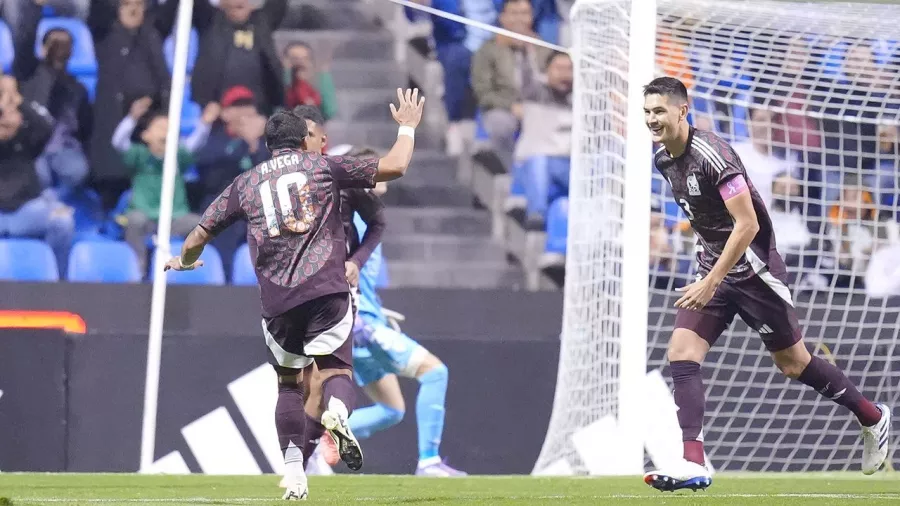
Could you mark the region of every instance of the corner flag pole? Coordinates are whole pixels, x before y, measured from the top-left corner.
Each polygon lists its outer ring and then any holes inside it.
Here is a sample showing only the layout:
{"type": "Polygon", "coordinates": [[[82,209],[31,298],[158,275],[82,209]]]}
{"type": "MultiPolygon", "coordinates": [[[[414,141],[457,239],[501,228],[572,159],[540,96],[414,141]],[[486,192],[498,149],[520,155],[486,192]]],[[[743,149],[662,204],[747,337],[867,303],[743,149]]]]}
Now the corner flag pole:
{"type": "Polygon", "coordinates": [[[163,170],[156,248],[151,268],[155,270],[152,291],[144,402],[140,463],[139,472],[148,472],[155,459],[155,445],[161,354],[167,278],[162,269],[171,254],[170,240],[175,178],[177,171],[177,153],[179,146],[181,112],[183,103],[188,51],[194,0],[180,0],[175,35],[175,50],[168,115],[169,119],[163,170]]]}
{"type": "Polygon", "coordinates": [[[649,246],[651,194],[652,143],[640,106],[643,102],[643,86],[654,78],[657,0],[632,0],[631,5],[628,62],[628,101],[624,213],[624,229],[622,267],[622,294],[619,361],[618,418],[622,448],[621,468],[624,473],[640,475],[644,472],[644,411],[643,386],[647,373],[647,348],[648,332],[647,309],[649,305],[647,282],[649,275],[649,246]]]}

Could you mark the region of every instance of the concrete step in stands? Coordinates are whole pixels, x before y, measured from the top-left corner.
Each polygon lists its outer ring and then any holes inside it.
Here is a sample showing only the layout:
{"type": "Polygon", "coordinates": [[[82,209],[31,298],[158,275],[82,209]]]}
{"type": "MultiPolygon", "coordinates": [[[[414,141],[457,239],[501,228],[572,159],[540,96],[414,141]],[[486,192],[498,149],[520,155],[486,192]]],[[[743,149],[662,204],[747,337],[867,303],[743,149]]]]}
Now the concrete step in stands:
{"type": "Polygon", "coordinates": [[[491,262],[482,263],[472,262],[388,262],[390,287],[431,287],[481,289],[498,288],[520,289],[523,285],[522,273],[520,269],[505,263],[491,262]]]}
{"type": "Polygon", "coordinates": [[[478,238],[483,241],[487,239],[491,232],[491,227],[490,217],[486,211],[474,209],[435,207],[414,208],[394,207],[386,208],[387,230],[387,237],[400,236],[415,234],[439,234],[465,236],[472,238],[478,238]]]}
{"type": "Polygon", "coordinates": [[[501,266],[507,263],[505,248],[501,245],[491,242],[483,237],[471,237],[447,235],[399,235],[386,233],[383,243],[383,251],[389,261],[424,262],[493,263],[501,266]]]}

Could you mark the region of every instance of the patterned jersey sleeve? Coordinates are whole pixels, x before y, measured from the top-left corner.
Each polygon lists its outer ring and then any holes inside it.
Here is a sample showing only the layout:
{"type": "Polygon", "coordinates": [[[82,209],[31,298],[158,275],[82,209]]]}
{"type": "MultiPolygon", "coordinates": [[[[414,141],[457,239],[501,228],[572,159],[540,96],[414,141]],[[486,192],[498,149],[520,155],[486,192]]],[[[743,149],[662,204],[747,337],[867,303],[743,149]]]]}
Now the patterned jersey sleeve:
{"type": "Polygon", "coordinates": [[[379,159],[372,157],[361,158],[341,156],[325,156],[333,176],[338,183],[343,188],[373,188],[375,185],[375,177],[378,167],[379,159]]]}
{"type": "Polygon", "coordinates": [[[736,176],[745,174],[745,170],[739,156],[725,140],[715,135],[710,135],[706,138],[694,138],[695,145],[705,162],[705,168],[707,175],[717,188],[722,186],[736,176]]]}
{"type": "Polygon", "coordinates": [[[244,216],[242,208],[240,204],[239,192],[235,189],[235,182],[233,182],[211,203],[204,213],[200,221],[199,225],[214,236],[220,233],[236,221],[244,216]]]}

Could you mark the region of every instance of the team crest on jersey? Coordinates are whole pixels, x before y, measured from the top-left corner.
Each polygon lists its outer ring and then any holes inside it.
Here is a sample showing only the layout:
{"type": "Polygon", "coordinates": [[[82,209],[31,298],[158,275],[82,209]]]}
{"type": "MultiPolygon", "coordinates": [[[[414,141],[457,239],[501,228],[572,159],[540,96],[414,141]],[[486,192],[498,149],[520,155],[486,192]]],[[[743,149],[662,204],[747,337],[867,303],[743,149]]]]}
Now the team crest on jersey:
{"type": "Polygon", "coordinates": [[[688,191],[689,195],[693,196],[697,196],[701,195],[700,185],[695,174],[690,174],[687,178],[687,183],[688,191]]]}

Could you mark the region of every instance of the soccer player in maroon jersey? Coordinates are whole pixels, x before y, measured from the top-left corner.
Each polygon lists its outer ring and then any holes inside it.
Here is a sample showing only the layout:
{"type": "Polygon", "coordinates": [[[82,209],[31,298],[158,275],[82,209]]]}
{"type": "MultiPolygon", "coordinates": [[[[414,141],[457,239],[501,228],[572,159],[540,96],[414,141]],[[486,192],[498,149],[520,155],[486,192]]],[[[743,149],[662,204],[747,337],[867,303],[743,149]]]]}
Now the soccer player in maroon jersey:
{"type": "Polygon", "coordinates": [[[694,129],[687,122],[688,98],[685,86],[677,79],[661,76],[644,87],[644,117],[654,141],[661,144],[654,157],[655,166],[671,186],[674,197],[689,219],[697,237],[699,270],[696,281],[680,290],[684,295],[674,303],[678,310],[668,350],[679,423],[683,433],[684,461],[672,469],[661,469],[645,474],[645,482],[662,491],[706,488],[712,483],[705,465],[702,429],[705,399],[700,365],[709,349],[737,314],[758,333],[782,373],[811,387],[822,395],[852,411],[861,423],[864,446],[862,469],[865,474],[872,474],[880,468],[887,456],[891,411],[888,406],[868,401],[835,365],[810,354],[803,341],[791,294],[786,282],[786,266],[776,249],[772,224],[764,203],[748,178],[740,158],[726,141],[711,132],[694,129]]]}
{"type": "Polygon", "coordinates": [[[285,462],[285,499],[305,499],[308,495],[308,482],[303,469],[302,449],[305,443],[304,385],[298,373],[315,361],[320,374],[323,408],[321,423],[338,444],[340,456],[352,471],[362,467],[362,452],[347,423],[354,398],[350,333],[354,322],[354,310],[345,271],[347,255],[345,233],[339,209],[341,188],[372,188],[376,183],[404,176],[414,149],[414,130],[421,120],[424,102],[415,90],[398,91],[399,108],[390,103],[391,113],[400,126],[397,141],[385,157],[379,159],[325,156],[306,151],[307,126],[304,120],[290,112],[278,112],[268,120],[265,131],[266,144],[273,157],[238,176],[207,209],[198,225],[187,237],[180,255],[168,260],[165,269],[188,270],[202,266],[199,256],[214,236],[242,217],[248,221],[247,238],[260,287],[264,334],[270,361],[280,377],[275,417],[276,427],[285,462]]]}

